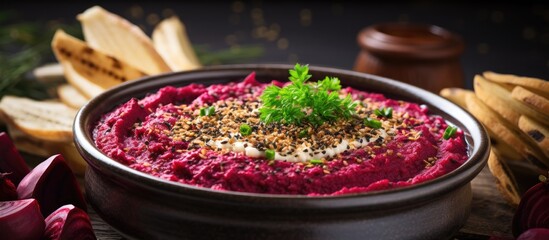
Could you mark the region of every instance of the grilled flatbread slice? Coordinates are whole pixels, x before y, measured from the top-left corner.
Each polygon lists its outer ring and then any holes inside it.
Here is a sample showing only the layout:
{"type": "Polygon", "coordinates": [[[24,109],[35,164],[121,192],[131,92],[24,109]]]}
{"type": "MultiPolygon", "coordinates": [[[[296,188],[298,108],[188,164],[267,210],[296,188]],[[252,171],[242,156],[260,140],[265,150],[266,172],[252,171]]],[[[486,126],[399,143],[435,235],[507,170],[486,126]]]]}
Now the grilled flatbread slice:
{"type": "Polygon", "coordinates": [[[467,95],[472,95],[476,94],[473,91],[461,88],[445,88],[440,91],[439,95],[440,95],[445,98],[465,109],[467,108],[466,104],[465,99],[467,95]]]}
{"type": "Polygon", "coordinates": [[[509,124],[500,116],[494,111],[483,103],[480,99],[473,95],[469,95],[466,99],[467,107],[468,111],[476,117],[486,128],[490,136],[497,144],[496,146],[505,148],[502,152],[515,152],[509,160],[528,161],[542,169],[549,167],[549,161],[538,149],[526,144],[530,141],[525,137],[523,137],[522,133],[509,124]],[[522,158],[516,158],[516,155],[520,155],[522,158]]]}
{"type": "Polygon", "coordinates": [[[480,75],[476,75],[474,79],[474,88],[476,96],[484,102],[488,106],[495,111],[511,124],[517,126],[520,115],[526,115],[536,119],[545,124],[549,125],[549,116],[539,113],[511,96],[511,92],[497,83],[488,80],[480,75]]]}
{"type": "Polygon", "coordinates": [[[52,48],[57,58],[60,62],[70,62],[74,70],[79,74],[102,88],[107,89],[129,80],[135,80],[145,75],[144,73],[122,61],[90,47],[84,42],[67,34],[61,30],[57,30],[52,41],[52,48]]]}
{"type": "Polygon", "coordinates": [[[4,96],[0,102],[0,113],[7,122],[23,132],[38,139],[53,141],[64,142],[72,141],[73,137],[72,128],[73,122],[77,111],[59,102],[36,101],[31,99],[12,96],[4,96]]]}
{"type": "Polygon", "coordinates": [[[540,148],[547,158],[549,158],[549,126],[543,125],[536,121],[526,116],[521,116],[518,125],[521,130],[540,148]]]}
{"type": "Polygon", "coordinates": [[[150,38],[137,26],[131,23],[125,19],[98,6],[93,6],[77,16],[77,18],[81,23],[85,39],[89,46],[119,59],[147,74],[152,75],[171,71],[170,68],[154,47],[150,38]]]}
{"type": "Polygon", "coordinates": [[[496,180],[496,184],[497,188],[503,195],[507,202],[514,206],[518,206],[521,198],[518,187],[518,184],[511,170],[505,161],[501,160],[495,152],[491,151],[487,164],[490,171],[496,180]]]}
{"type": "Polygon", "coordinates": [[[511,96],[515,99],[521,102],[525,105],[536,111],[540,114],[549,117],[549,99],[542,96],[517,85],[511,92],[511,96]]]}
{"type": "Polygon", "coordinates": [[[514,85],[521,86],[549,98],[549,82],[542,79],[536,78],[519,76],[511,74],[505,74],[497,73],[490,71],[483,72],[483,76],[487,79],[494,82],[509,84],[514,85]]]}
{"type": "Polygon", "coordinates": [[[504,88],[494,83],[487,80],[483,77],[477,74],[474,78],[474,90],[476,97],[489,107],[496,112],[506,121],[511,124],[516,126],[519,118],[521,114],[509,107],[510,104],[519,104],[518,102],[511,98],[510,93],[504,88]]]}
{"type": "Polygon", "coordinates": [[[60,100],[68,106],[77,109],[81,108],[84,105],[90,100],[70,84],[62,84],[57,87],[57,94],[60,100]]]}
{"type": "Polygon", "coordinates": [[[80,92],[86,98],[90,99],[104,92],[106,89],[101,87],[94,83],[92,81],[81,75],[75,70],[70,62],[65,62],[61,61],[65,74],[64,74],[66,79],[68,83],[80,92]]]}
{"type": "Polygon", "coordinates": [[[182,71],[194,69],[200,67],[201,65],[188,38],[185,27],[178,17],[174,16],[162,21],[156,26],[152,34],[152,40],[156,49],[173,71],[182,71]]]}

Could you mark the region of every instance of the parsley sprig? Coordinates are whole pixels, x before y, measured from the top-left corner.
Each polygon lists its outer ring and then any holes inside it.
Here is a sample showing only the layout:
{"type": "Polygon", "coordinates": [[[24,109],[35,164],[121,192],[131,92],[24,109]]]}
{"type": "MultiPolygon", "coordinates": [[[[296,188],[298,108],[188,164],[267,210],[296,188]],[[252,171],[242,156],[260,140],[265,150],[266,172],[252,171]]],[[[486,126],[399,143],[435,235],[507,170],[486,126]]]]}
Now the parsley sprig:
{"type": "Polygon", "coordinates": [[[312,76],[309,72],[308,65],[295,64],[294,69],[289,70],[291,84],[287,85],[283,88],[273,85],[266,87],[260,98],[263,104],[260,110],[260,118],[263,122],[268,123],[276,122],[278,123],[300,125],[304,123],[308,123],[314,126],[322,125],[325,122],[331,122],[341,118],[347,119],[355,114],[357,103],[353,101],[349,94],[344,98],[340,98],[339,93],[341,89],[340,80],[335,77],[328,77],[316,82],[307,82],[312,76]]]}

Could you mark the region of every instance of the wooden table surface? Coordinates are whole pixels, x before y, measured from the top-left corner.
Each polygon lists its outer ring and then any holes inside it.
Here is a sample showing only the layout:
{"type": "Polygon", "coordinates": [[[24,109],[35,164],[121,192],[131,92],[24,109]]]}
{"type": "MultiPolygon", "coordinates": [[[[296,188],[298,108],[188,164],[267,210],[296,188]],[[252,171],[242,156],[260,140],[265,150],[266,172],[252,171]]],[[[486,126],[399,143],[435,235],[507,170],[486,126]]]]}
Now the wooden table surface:
{"type": "MultiPolygon", "coordinates": [[[[468,239],[473,240],[489,239],[490,236],[503,237],[511,237],[511,223],[514,212],[514,208],[509,205],[503,198],[499,191],[495,188],[495,179],[486,167],[472,182],[473,196],[473,201],[471,213],[465,225],[453,239],[460,240],[468,239]]],[[[107,240],[124,239],[97,215],[90,205],[90,216],[94,230],[98,239],[107,240]]]]}

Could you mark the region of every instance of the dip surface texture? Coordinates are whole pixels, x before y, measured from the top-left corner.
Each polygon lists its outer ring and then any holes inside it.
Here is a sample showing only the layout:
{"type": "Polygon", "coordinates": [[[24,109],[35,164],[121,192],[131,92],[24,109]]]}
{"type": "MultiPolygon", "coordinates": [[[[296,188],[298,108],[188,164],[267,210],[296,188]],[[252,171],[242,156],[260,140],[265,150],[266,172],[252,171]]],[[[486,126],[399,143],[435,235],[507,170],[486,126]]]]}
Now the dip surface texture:
{"type": "MultiPolygon", "coordinates": [[[[309,125],[291,126],[277,123],[265,124],[259,121],[260,94],[268,84],[256,82],[253,72],[243,82],[206,86],[194,84],[178,88],[168,86],[141,99],[132,99],[101,117],[93,132],[95,144],[106,155],[132,168],[168,180],[218,190],[274,194],[325,195],[336,195],[389,189],[412,185],[436,178],[457,168],[467,160],[467,149],[462,130],[458,130],[453,138],[446,139],[442,137],[447,125],[441,117],[428,114],[428,109],[417,104],[387,98],[380,94],[365,92],[350,88],[342,89],[340,93],[344,95],[350,94],[353,99],[359,101],[356,116],[350,119],[313,126],[309,125]],[[375,115],[374,110],[392,108],[392,117],[375,115]],[[367,117],[381,122],[381,128],[372,127],[364,122],[367,117]]],[[[279,87],[284,83],[273,81],[279,87]]]]}

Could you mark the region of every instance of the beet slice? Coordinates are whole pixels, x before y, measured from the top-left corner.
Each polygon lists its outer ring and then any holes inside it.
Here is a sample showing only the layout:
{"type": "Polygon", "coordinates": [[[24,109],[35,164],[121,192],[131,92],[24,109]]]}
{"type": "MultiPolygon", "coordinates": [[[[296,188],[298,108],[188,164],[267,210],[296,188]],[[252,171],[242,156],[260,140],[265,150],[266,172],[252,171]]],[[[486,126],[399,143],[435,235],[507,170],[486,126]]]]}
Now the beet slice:
{"type": "Polygon", "coordinates": [[[23,178],[17,188],[17,192],[20,199],[35,198],[40,204],[43,216],[47,216],[60,207],[66,204],[73,204],[87,212],[87,206],[77,181],[72,171],[66,163],[62,155],[58,154],[52,156],[36,166],[32,171],[23,178]]]}
{"type": "Polygon", "coordinates": [[[4,132],[0,132],[0,172],[11,173],[8,177],[16,186],[19,182],[31,171],[28,166],[16,148],[9,136],[4,132]]]}
{"type": "Polygon", "coordinates": [[[522,197],[518,207],[513,218],[512,227],[513,236],[517,237],[529,229],[534,228],[549,228],[549,180],[544,176],[540,176],[541,182],[528,189],[522,197]]]}
{"type": "Polygon", "coordinates": [[[15,185],[12,182],[7,176],[11,174],[9,173],[0,173],[0,201],[5,201],[16,200],[19,198],[18,197],[15,185]]]}
{"type": "Polygon", "coordinates": [[[45,222],[40,210],[38,202],[34,199],[23,199],[25,200],[7,201],[0,202],[0,232],[2,238],[8,238],[14,240],[23,239],[28,240],[41,239],[45,229],[45,222]]]}
{"type": "Polygon", "coordinates": [[[79,239],[83,240],[92,239],[96,239],[89,217],[87,213],[71,204],[62,206],[52,213],[45,219],[46,227],[44,235],[44,238],[50,240],[62,240],[79,239]]]}
{"type": "Polygon", "coordinates": [[[549,239],[549,229],[545,228],[531,228],[520,234],[516,240],[534,240],[549,239]]]}

